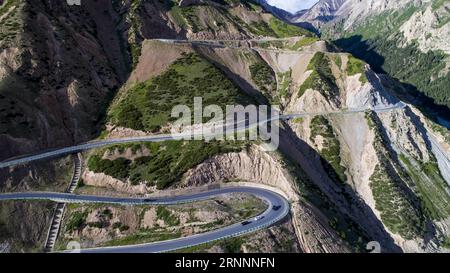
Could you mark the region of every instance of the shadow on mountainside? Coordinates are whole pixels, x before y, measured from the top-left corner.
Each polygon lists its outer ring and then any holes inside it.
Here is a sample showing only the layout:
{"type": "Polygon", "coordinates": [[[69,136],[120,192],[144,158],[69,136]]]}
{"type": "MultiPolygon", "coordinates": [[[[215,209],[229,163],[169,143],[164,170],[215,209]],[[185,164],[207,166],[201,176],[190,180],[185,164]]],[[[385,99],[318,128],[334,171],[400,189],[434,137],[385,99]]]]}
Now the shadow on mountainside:
{"type": "Polygon", "coordinates": [[[299,186],[300,194],[309,202],[321,210],[330,219],[330,224],[334,221],[336,232],[345,240],[350,243],[360,251],[364,251],[365,247],[364,243],[371,241],[378,241],[381,245],[384,252],[395,253],[402,252],[401,248],[397,246],[388,232],[369,206],[365,202],[354,190],[351,186],[340,182],[333,181],[332,177],[339,177],[334,171],[318,153],[304,141],[297,136],[288,125],[284,124],[283,128],[280,131],[280,145],[279,150],[294,166],[294,168],[303,174],[295,174],[301,179],[300,183],[304,184],[303,189],[307,188],[310,193],[302,192],[302,187],[299,186]]]}
{"type": "MultiPolygon", "coordinates": [[[[356,57],[363,60],[369,64],[374,71],[382,76],[393,88],[389,88],[394,91],[397,97],[406,103],[413,105],[422,111],[426,117],[438,123],[438,117],[448,121],[450,121],[450,110],[447,106],[438,104],[434,99],[424,94],[423,90],[420,90],[412,84],[400,80],[390,75],[383,68],[386,62],[385,57],[376,52],[374,45],[371,44],[360,35],[355,35],[350,37],[339,39],[334,41],[335,44],[345,51],[351,53],[356,57]]],[[[448,125],[442,124],[441,125],[448,127],[448,125]]]]}
{"type": "Polygon", "coordinates": [[[320,37],[320,31],[312,24],[308,22],[301,22],[293,24],[299,27],[303,28],[312,32],[320,37]]]}

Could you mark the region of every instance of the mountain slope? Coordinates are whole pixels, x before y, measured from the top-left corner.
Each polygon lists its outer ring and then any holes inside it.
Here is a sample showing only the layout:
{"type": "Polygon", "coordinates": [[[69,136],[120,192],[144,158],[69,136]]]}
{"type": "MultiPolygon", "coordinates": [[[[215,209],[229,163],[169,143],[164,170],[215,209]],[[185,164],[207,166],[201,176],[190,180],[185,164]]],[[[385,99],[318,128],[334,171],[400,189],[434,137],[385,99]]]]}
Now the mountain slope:
{"type": "MultiPolygon", "coordinates": [[[[273,244],[289,242],[267,250],[315,252],[364,252],[368,242],[379,241],[384,252],[446,252],[448,245],[450,218],[450,197],[449,131],[433,122],[412,105],[404,105],[397,97],[399,86],[397,81],[387,75],[379,75],[365,62],[302,29],[282,22],[250,1],[115,1],[109,6],[104,0],[72,9],[59,4],[50,5],[31,1],[19,9],[31,18],[45,18],[56,26],[56,36],[40,36],[30,42],[30,49],[13,39],[2,39],[4,61],[0,69],[7,78],[26,79],[27,85],[50,81],[46,89],[38,89],[37,96],[51,96],[58,92],[51,81],[54,77],[81,74],[79,81],[83,83],[94,81],[97,85],[89,86],[99,101],[77,92],[77,102],[95,108],[88,117],[83,113],[73,112],[58,101],[42,105],[50,111],[53,107],[82,123],[94,116],[105,121],[86,126],[86,131],[95,133],[58,144],[65,145],[102,133],[100,137],[142,136],[169,132],[174,121],[170,116],[172,107],[181,103],[192,106],[194,96],[202,96],[205,104],[278,104],[284,113],[316,113],[281,123],[279,151],[267,153],[262,147],[262,141],[195,141],[118,145],[86,152],[86,164],[82,176],[83,182],[77,193],[129,196],[144,195],[154,192],[165,194],[171,189],[181,189],[214,183],[249,182],[276,187],[287,195],[291,203],[291,215],[281,227],[273,227],[261,237],[273,244]],[[83,54],[88,60],[79,65],[80,54],[74,53],[85,44],[90,45],[83,54]],[[33,50],[45,51],[49,59],[40,60],[33,50]],[[29,66],[14,65],[17,58],[29,66]],[[283,227],[290,232],[290,236],[282,236],[283,227]],[[44,66],[54,59],[55,67],[44,66]],[[66,64],[58,67],[58,60],[66,64]]],[[[27,223],[9,240],[0,243],[15,244],[11,251],[38,249],[48,218],[49,212],[39,216],[39,221],[27,223]],[[35,230],[32,240],[23,247],[24,231],[35,230]]],[[[29,172],[33,165],[1,170],[8,183],[2,184],[2,190],[39,189],[29,172]],[[18,179],[15,172],[26,173],[18,179]]],[[[81,217],[77,238],[89,238],[95,247],[97,235],[110,240],[112,228],[81,217]]],[[[5,153],[5,157],[57,145],[52,142],[42,144],[40,139],[21,129],[17,133],[33,145],[37,143],[42,146],[5,153]]],[[[135,213],[129,213],[133,228],[129,232],[122,226],[114,229],[114,236],[133,235],[132,231],[146,232],[145,228],[135,227],[135,213]]],[[[27,28],[15,32],[11,30],[15,17],[5,17],[10,22],[3,30],[24,35],[33,35],[27,28]]],[[[143,216],[155,228],[161,214],[172,222],[179,222],[161,211],[159,217],[143,216]]],[[[37,108],[35,100],[27,101],[26,92],[21,103],[37,108]]],[[[48,188],[53,189],[52,177],[41,176],[48,188]]],[[[28,207],[23,204],[20,210],[31,219],[28,207]]],[[[15,131],[7,128],[1,136],[6,138],[15,131]]],[[[16,208],[13,203],[5,208],[5,215],[16,208]]],[[[14,222],[7,228],[8,234],[19,223],[14,222]]],[[[62,230],[69,230],[76,225],[69,222],[62,230]]],[[[4,99],[14,96],[4,89],[4,99]]],[[[63,138],[56,129],[53,138],[63,138]]],[[[44,111],[44,117],[51,119],[52,115],[44,111]]],[[[62,128],[63,124],[55,123],[54,128],[62,128]]],[[[67,126],[72,134],[78,129],[67,126]]],[[[249,250],[240,245],[238,250],[249,250]]],[[[245,243],[252,244],[249,236],[245,243]]]]}
{"type": "MultiPolygon", "coordinates": [[[[448,149],[444,158],[434,150],[435,141],[433,134],[438,134],[425,125],[426,118],[417,115],[412,106],[382,113],[369,112],[351,115],[334,115],[293,120],[291,126],[299,138],[305,141],[319,153],[319,157],[309,159],[330,178],[330,182],[316,182],[335,202],[343,197],[334,196],[333,192],[338,192],[345,196],[343,203],[358,204],[351,196],[355,194],[364,200],[399,245],[406,251],[434,251],[447,235],[444,226],[448,225],[450,204],[448,178],[448,149]],[[429,237],[435,238],[428,242],[429,237]]],[[[307,67],[294,64],[292,74],[297,74],[299,68],[307,75],[295,78],[290,90],[291,98],[286,111],[298,112],[302,110],[315,112],[332,111],[339,109],[368,109],[397,103],[397,99],[392,96],[392,87],[387,84],[365,65],[358,64],[359,70],[354,68],[356,61],[346,54],[319,52],[314,54],[301,54],[297,64],[310,62],[307,67]]],[[[352,217],[358,217],[356,212],[351,212],[352,217]]],[[[360,225],[365,220],[359,219],[360,225]]]]}
{"type": "Polygon", "coordinates": [[[323,0],[309,11],[313,16],[304,16],[299,18],[294,22],[307,22],[314,24],[327,39],[336,40],[337,45],[370,63],[374,70],[380,73],[387,73],[403,82],[403,92],[398,92],[402,99],[411,102],[426,111],[428,115],[432,116],[438,113],[439,118],[449,119],[449,114],[450,99],[446,90],[450,80],[449,71],[449,56],[448,33],[450,28],[448,11],[450,3],[446,1],[423,1],[405,0],[401,1],[375,0],[355,1],[351,0],[336,2],[337,9],[327,10],[320,7],[330,5],[333,1],[323,0]],[[332,19],[327,22],[320,20],[321,16],[332,19]],[[318,14],[317,8],[323,12],[318,14]]]}
{"type": "MultiPolygon", "coordinates": [[[[219,64],[218,68],[239,86],[244,86],[243,81],[254,87],[238,91],[253,96],[244,90],[259,90],[250,69],[255,60],[263,61],[277,77],[279,84],[277,90],[281,107],[287,112],[338,112],[324,117],[309,117],[291,121],[281,135],[282,141],[280,148],[281,155],[300,189],[298,193],[305,204],[300,204],[297,213],[311,205],[321,213],[313,213],[313,219],[326,219],[327,224],[344,242],[337,251],[343,251],[348,244],[353,251],[362,249],[366,240],[374,239],[381,242],[386,251],[399,251],[397,245],[406,252],[429,251],[442,251],[449,218],[449,186],[445,178],[450,172],[445,163],[448,159],[448,149],[444,158],[434,150],[434,139],[442,139],[441,133],[431,128],[432,123],[411,106],[382,113],[372,112],[368,109],[393,106],[400,102],[393,95],[392,85],[386,79],[375,74],[368,65],[348,54],[330,51],[324,41],[301,42],[310,38],[305,37],[291,43],[279,43],[275,41],[254,42],[252,46],[236,44],[228,48],[216,48],[214,43],[201,45],[193,43],[174,44],[160,41],[145,41],[140,59],[132,78],[143,75],[148,63],[159,63],[166,59],[173,64],[162,65],[169,71],[183,59],[183,52],[196,52],[205,61],[219,64]],[[367,112],[340,116],[339,111],[367,108],[367,112]],[[292,44],[303,44],[292,52],[292,44]],[[231,75],[238,72],[242,76],[239,80],[231,75]],[[161,52],[157,55],[150,52],[161,52]]],[[[231,180],[241,180],[268,183],[274,183],[248,170],[260,169],[264,155],[239,149],[233,153],[228,152],[216,154],[188,172],[182,185],[194,185],[231,180]],[[261,162],[254,166],[243,168],[249,163],[244,158],[257,156],[249,162],[261,162]]],[[[143,131],[137,132],[118,127],[113,118],[108,130],[109,135],[118,136],[150,133],[143,131]]],[[[153,75],[149,75],[137,81],[156,80],[167,72],[158,71],[153,75]]],[[[112,177],[117,185],[130,183],[131,177],[112,177]]],[[[301,247],[315,251],[328,251],[312,247],[310,239],[301,247]]],[[[120,97],[130,95],[135,91],[131,88],[121,91],[120,97]]],[[[292,187],[292,182],[276,182],[278,186],[292,187]]],[[[187,72],[198,74],[196,65],[192,64],[187,72]]],[[[88,180],[96,185],[93,174],[89,174],[88,180]]],[[[265,168],[275,168],[273,172],[279,171],[277,165],[265,168]]],[[[294,214],[294,219],[300,219],[300,214],[294,214]]],[[[317,240],[328,246],[327,241],[317,240]]],[[[261,93],[269,98],[271,94],[261,93]]],[[[150,93],[153,89],[147,84],[150,93]]]]}
{"type": "Polygon", "coordinates": [[[127,35],[131,48],[134,63],[137,62],[141,42],[145,39],[165,38],[170,39],[185,39],[202,40],[217,39],[224,40],[247,39],[262,36],[277,37],[281,38],[293,35],[309,34],[306,30],[292,27],[268,13],[252,1],[241,1],[225,0],[221,1],[197,0],[182,1],[178,0],[154,1],[134,1],[128,0],[116,5],[116,9],[122,16],[123,25],[128,26],[127,35]]]}

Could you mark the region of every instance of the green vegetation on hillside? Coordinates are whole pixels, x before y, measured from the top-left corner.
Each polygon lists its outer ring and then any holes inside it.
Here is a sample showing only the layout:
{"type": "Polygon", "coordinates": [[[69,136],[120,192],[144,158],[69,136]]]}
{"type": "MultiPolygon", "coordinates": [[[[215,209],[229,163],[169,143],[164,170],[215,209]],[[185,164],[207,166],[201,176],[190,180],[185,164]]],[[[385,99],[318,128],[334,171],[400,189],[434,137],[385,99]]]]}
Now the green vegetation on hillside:
{"type": "Polygon", "coordinates": [[[286,23],[274,17],[272,17],[269,21],[269,27],[271,28],[278,38],[284,38],[296,36],[311,36],[312,34],[308,31],[302,28],[292,25],[286,23]]]}
{"type": "Polygon", "coordinates": [[[70,217],[65,226],[66,230],[70,231],[74,231],[82,228],[86,223],[86,221],[88,213],[87,212],[75,211],[70,217]]]}
{"type": "Polygon", "coordinates": [[[174,120],[171,116],[172,108],[177,105],[186,105],[193,110],[194,97],[203,97],[203,105],[220,105],[224,110],[226,105],[233,105],[237,104],[248,105],[249,98],[238,89],[231,80],[226,77],[223,72],[195,53],[185,55],[176,61],[161,75],[142,83],[137,84],[127,91],[125,95],[113,104],[109,112],[110,121],[116,125],[138,130],[150,131],[154,132],[159,131],[161,127],[174,120]]]}
{"type": "Polygon", "coordinates": [[[365,67],[364,69],[365,64],[364,62],[356,58],[351,55],[348,56],[347,68],[347,72],[348,76],[352,76],[357,74],[361,74],[360,78],[359,79],[363,84],[367,82],[368,80],[365,74],[365,67]]]}
{"type": "Polygon", "coordinates": [[[325,117],[321,116],[317,116],[312,119],[310,127],[311,131],[311,141],[315,141],[317,136],[322,136],[323,140],[322,145],[322,150],[318,152],[321,156],[322,164],[329,177],[334,181],[338,183],[345,183],[347,180],[345,172],[346,168],[342,164],[340,153],[340,144],[336,136],[330,123],[325,117]]]}
{"type": "Polygon", "coordinates": [[[375,135],[374,147],[379,161],[374,172],[370,178],[370,186],[374,196],[376,209],[380,212],[382,221],[387,226],[391,232],[401,235],[405,240],[414,239],[418,237],[423,238],[426,231],[425,226],[426,219],[420,202],[409,188],[411,180],[398,163],[396,158],[392,158],[391,154],[386,146],[384,137],[380,129],[381,125],[377,117],[374,113],[365,115],[370,127],[374,129],[375,135]]]}
{"type": "Polygon", "coordinates": [[[342,68],[342,58],[340,54],[335,54],[333,59],[337,67],[340,69],[342,68]]]}
{"type": "Polygon", "coordinates": [[[188,21],[187,21],[185,12],[182,8],[175,4],[170,7],[169,15],[170,14],[177,25],[183,28],[186,28],[188,25],[188,21]]]}
{"type": "Polygon", "coordinates": [[[436,220],[443,220],[450,216],[450,197],[449,199],[450,190],[448,185],[441,175],[437,162],[433,161],[427,162],[416,162],[415,160],[404,155],[400,155],[399,158],[404,165],[405,169],[409,176],[415,184],[414,188],[413,188],[422,202],[424,210],[431,219],[436,220]]]}
{"type": "MultiPolygon", "coordinates": [[[[130,12],[126,13],[125,19],[129,25],[128,38],[129,44],[129,48],[132,61],[132,67],[135,68],[139,61],[139,58],[141,54],[142,42],[144,39],[141,34],[141,28],[142,26],[141,17],[139,16],[140,10],[144,8],[142,4],[138,1],[131,1],[130,12]]],[[[121,9],[118,6],[117,9],[121,9]]]]}
{"type": "Polygon", "coordinates": [[[325,53],[321,52],[317,52],[312,59],[309,64],[307,70],[312,70],[312,73],[305,81],[300,87],[299,92],[299,98],[309,89],[313,89],[319,91],[328,101],[334,100],[338,97],[339,93],[339,89],[336,84],[336,80],[332,72],[330,65],[330,61],[328,57],[325,53]]]}
{"type": "Polygon", "coordinates": [[[168,209],[164,206],[158,206],[156,211],[157,213],[157,218],[161,220],[166,224],[169,226],[176,226],[180,224],[180,222],[179,218],[175,215],[168,209]]]}
{"type": "Polygon", "coordinates": [[[362,24],[358,25],[349,32],[336,29],[336,33],[341,34],[345,37],[349,37],[356,34],[361,36],[365,40],[383,37],[382,41],[383,40],[387,40],[382,35],[389,33],[399,32],[401,27],[414,13],[420,9],[417,5],[412,4],[400,10],[396,10],[393,12],[390,10],[385,11],[380,14],[366,18],[362,24]],[[385,22],[389,22],[388,24],[385,22]]]}
{"type": "Polygon", "coordinates": [[[131,245],[147,243],[163,241],[179,238],[182,236],[180,231],[176,232],[170,231],[156,231],[153,229],[140,229],[139,232],[124,237],[112,239],[101,245],[103,247],[114,246],[131,245]]]}
{"type": "Polygon", "coordinates": [[[442,242],[442,246],[448,249],[450,249],[450,236],[448,237],[446,237],[442,242]]]}
{"type": "Polygon", "coordinates": [[[438,133],[441,134],[445,141],[445,142],[450,143],[450,130],[445,127],[438,124],[432,121],[428,120],[428,123],[431,128],[433,131],[438,133]]]}
{"type": "Polygon", "coordinates": [[[293,50],[297,50],[301,48],[302,47],[310,45],[320,40],[316,37],[304,37],[295,43],[291,48],[293,50]]]}
{"type": "Polygon", "coordinates": [[[252,79],[258,87],[259,89],[266,97],[271,98],[272,96],[271,92],[276,89],[276,81],[274,73],[270,66],[262,60],[258,60],[258,61],[252,64],[249,68],[251,73],[252,79]]]}
{"type": "MultiPolygon", "coordinates": [[[[0,16],[4,16],[7,12],[11,11],[14,9],[16,9],[19,3],[19,1],[17,0],[5,0],[0,6],[0,16]]],[[[5,18],[2,18],[2,20],[5,20],[5,18]]]]}
{"type": "Polygon", "coordinates": [[[160,241],[187,236],[186,231],[191,231],[197,234],[207,232],[245,220],[260,214],[267,209],[267,204],[262,200],[251,195],[233,194],[225,197],[218,197],[214,199],[184,204],[165,206],[161,205],[153,206],[144,205],[128,206],[105,204],[68,204],[61,228],[61,233],[55,245],[55,250],[64,250],[70,241],[79,241],[83,247],[93,247],[127,245],[160,241]],[[215,220],[209,220],[209,214],[219,213],[215,220]],[[101,238],[97,237],[98,232],[109,235],[101,238]],[[96,232],[87,232],[95,229],[103,229],[96,232]],[[92,222],[87,222],[87,215],[92,222]]]}
{"type": "Polygon", "coordinates": [[[17,0],[6,0],[0,8],[0,17],[3,17],[0,22],[0,50],[7,47],[12,42],[16,39],[17,36],[21,34],[21,29],[23,26],[23,21],[20,16],[21,16],[21,9],[24,4],[17,0]]]}
{"type": "Polygon", "coordinates": [[[268,23],[264,21],[254,21],[247,25],[245,22],[240,21],[250,32],[256,35],[263,36],[279,38],[285,38],[297,36],[301,36],[314,37],[312,33],[302,28],[292,25],[286,23],[272,16],[268,23]]]}
{"type": "MultiPolygon", "coordinates": [[[[403,82],[410,83],[427,96],[435,99],[436,103],[450,107],[450,96],[448,92],[448,86],[450,86],[450,74],[442,75],[442,71],[444,70],[448,56],[442,53],[431,51],[427,53],[422,53],[415,43],[402,47],[398,47],[395,40],[377,39],[372,42],[373,51],[364,51],[362,48],[358,47],[358,43],[342,40],[338,42],[339,45],[350,50],[356,56],[370,63],[376,72],[381,72],[385,71],[403,82]]],[[[359,44],[363,47],[366,45],[359,44]]]]}
{"type": "Polygon", "coordinates": [[[422,237],[424,232],[424,220],[421,214],[416,208],[412,201],[409,200],[406,194],[407,189],[402,180],[396,177],[395,171],[388,161],[382,161],[376,168],[370,179],[371,183],[370,184],[376,204],[376,208],[381,214],[381,218],[383,222],[389,229],[393,233],[399,234],[405,239],[414,239],[417,237],[422,237]]]}
{"type": "MultiPolygon", "coordinates": [[[[149,185],[157,185],[158,189],[163,189],[179,181],[184,173],[193,167],[201,163],[205,160],[215,155],[233,152],[238,152],[248,145],[244,142],[226,142],[212,141],[208,143],[201,141],[169,141],[158,143],[147,143],[141,147],[150,150],[150,156],[145,156],[137,158],[132,161],[124,158],[120,158],[113,160],[101,158],[106,150],[101,150],[89,158],[88,162],[88,166],[91,171],[100,173],[104,173],[121,180],[129,179],[130,183],[134,185],[145,182],[149,185]]],[[[122,145],[109,147],[109,149],[120,149],[122,145]]]]}
{"type": "Polygon", "coordinates": [[[105,173],[105,174],[113,177],[119,179],[124,179],[128,177],[130,169],[131,161],[124,158],[119,158],[114,160],[102,159],[100,155],[95,155],[89,158],[88,165],[89,169],[93,171],[105,173]]]}
{"type": "MultiPolygon", "coordinates": [[[[198,16],[199,10],[201,8],[212,10],[212,8],[208,7],[189,6],[187,7],[179,8],[175,8],[175,12],[173,13],[177,17],[175,17],[177,21],[180,25],[182,27],[190,26],[190,27],[194,33],[199,33],[197,32],[208,30],[208,28],[202,24],[198,16]]],[[[223,19],[220,17],[215,17],[218,19],[223,19]]],[[[221,25],[223,24],[218,24],[221,25]]]]}
{"type": "MultiPolygon", "coordinates": [[[[370,64],[375,71],[380,73],[385,72],[402,82],[414,98],[418,97],[417,91],[423,94],[431,100],[422,99],[415,101],[428,109],[427,111],[433,114],[436,110],[436,105],[446,106],[447,111],[450,106],[450,94],[447,87],[450,86],[450,73],[444,73],[449,56],[441,51],[429,51],[425,53],[420,50],[416,41],[405,45],[403,34],[399,29],[413,14],[421,9],[419,6],[411,5],[406,8],[395,12],[387,11],[375,16],[369,18],[362,24],[358,26],[348,33],[340,32],[339,26],[328,32],[335,35],[341,33],[340,38],[334,42],[342,48],[370,64]]],[[[438,7],[442,5],[441,1],[434,1],[433,6],[438,7]]],[[[439,24],[445,23],[447,19],[443,18],[439,24]]],[[[441,112],[445,112],[444,108],[441,112]]]]}
{"type": "Polygon", "coordinates": [[[449,0],[434,0],[432,3],[432,10],[435,11],[437,10],[441,7],[447,2],[448,4],[449,0]]]}
{"type": "MultiPolygon", "coordinates": [[[[298,188],[301,200],[306,205],[312,205],[320,210],[330,221],[330,225],[342,239],[348,243],[350,247],[352,247],[355,252],[364,252],[367,243],[371,240],[359,223],[340,211],[340,207],[343,204],[336,205],[336,201],[326,195],[308,176],[301,165],[298,163],[293,163],[288,157],[284,156],[283,160],[284,166],[292,175],[298,188]]],[[[344,184],[340,183],[342,194],[349,203],[353,205],[357,203],[357,201],[351,199],[344,184]]],[[[304,232],[314,232],[313,230],[304,232]]]]}
{"type": "Polygon", "coordinates": [[[268,40],[258,41],[257,44],[260,47],[266,49],[272,49],[287,50],[297,51],[303,47],[311,45],[320,40],[318,37],[312,36],[313,37],[307,36],[303,36],[298,40],[294,42],[290,40],[268,40]]]}
{"type": "Polygon", "coordinates": [[[281,100],[281,98],[285,98],[288,96],[292,82],[292,69],[290,69],[290,70],[283,73],[281,73],[281,72],[277,74],[279,84],[278,89],[278,95],[281,100]]]}
{"type": "Polygon", "coordinates": [[[271,40],[267,41],[258,41],[257,44],[260,47],[266,49],[285,49],[287,45],[287,43],[286,41],[276,40],[271,40]]]}

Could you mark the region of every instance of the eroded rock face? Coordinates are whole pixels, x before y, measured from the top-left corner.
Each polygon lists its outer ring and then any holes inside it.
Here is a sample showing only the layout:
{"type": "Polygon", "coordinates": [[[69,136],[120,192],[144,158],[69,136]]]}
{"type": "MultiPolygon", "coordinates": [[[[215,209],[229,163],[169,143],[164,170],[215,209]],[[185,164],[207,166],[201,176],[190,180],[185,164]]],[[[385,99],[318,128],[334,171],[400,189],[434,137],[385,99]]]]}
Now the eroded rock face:
{"type": "Polygon", "coordinates": [[[294,200],[299,199],[292,187],[292,183],[289,176],[281,167],[280,163],[270,156],[257,148],[252,148],[248,153],[244,151],[240,153],[234,153],[216,156],[213,157],[186,173],[182,183],[175,187],[185,187],[198,186],[211,183],[237,180],[264,184],[279,188],[288,194],[288,196],[294,200]]]}
{"type": "Polygon", "coordinates": [[[148,191],[144,184],[134,186],[128,183],[111,177],[102,173],[96,173],[86,170],[83,174],[82,178],[85,184],[93,186],[107,188],[111,188],[118,192],[122,192],[132,194],[146,194],[148,191]]]}
{"type": "Polygon", "coordinates": [[[297,203],[299,204],[294,204],[293,209],[297,214],[297,218],[294,218],[293,223],[297,233],[301,247],[305,253],[349,253],[353,251],[335,235],[335,231],[329,227],[327,218],[321,214],[322,213],[315,208],[303,203],[297,203]]]}
{"type": "Polygon", "coordinates": [[[208,160],[186,173],[184,180],[178,187],[183,187],[194,186],[227,181],[244,181],[268,185],[282,190],[292,200],[293,226],[300,244],[300,248],[305,252],[349,252],[350,250],[346,245],[329,226],[325,217],[321,217],[318,210],[306,214],[302,211],[306,210],[305,204],[299,201],[299,194],[296,189],[291,176],[282,166],[277,156],[268,154],[264,152],[257,147],[253,147],[248,151],[244,151],[240,153],[233,153],[214,157],[208,160]],[[328,236],[304,236],[305,233],[316,234],[325,234],[328,236]],[[307,223],[303,225],[298,225],[298,223],[307,223]]]}

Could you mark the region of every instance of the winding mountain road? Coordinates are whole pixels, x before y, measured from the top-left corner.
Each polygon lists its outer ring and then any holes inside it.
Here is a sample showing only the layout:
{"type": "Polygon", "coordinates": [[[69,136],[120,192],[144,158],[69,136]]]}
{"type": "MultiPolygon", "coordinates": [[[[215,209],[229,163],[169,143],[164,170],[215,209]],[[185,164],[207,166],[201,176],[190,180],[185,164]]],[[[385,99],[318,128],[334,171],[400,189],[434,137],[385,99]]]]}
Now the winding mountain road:
{"type": "Polygon", "coordinates": [[[144,253],[167,252],[211,242],[227,238],[235,237],[262,229],[270,226],[281,220],[289,214],[290,207],[288,201],[280,195],[270,190],[254,187],[226,187],[205,192],[185,195],[155,198],[125,198],[98,196],[80,195],[61,193],[29,192],[25,193],[14,193],[0,194],[0,201],[9,200],[49,200],[60,203],[97,203],[127,205],[172,205],[195,202],[210,199],[224,194],[239,193],[249,194],[265,201],[268,207],[264,212],[256,217],[249,220],[209,232],[171,240],[145,244],[121,246],[115,247],[105,247],[79,250],[79,252],[86,253],[144,253]]]}
{"type": "MultiPolygon", "coordinates": [[[[5,168],[28,163],[34,161],[62,156],[111,145],[141,142],[161,142],[171,140],[182,140],[189,139],[196,136],[196,133],[187,132],[189,133],[185,133],[166,135],[158,135],[138,137],[121,138],[113,139],[97,140],[74,146],[54,150],[34,155],[23,156],[0,162],[0,168],[5,168]]],[[[344,111],[312,112],[295,113],[280,115],[251,124],[246,124],[245,119],[231,124],[222,125],[225,131],[231,127],[233,127],[236,132],[241,132],[262,124],[266,124],[272,121],[283,120],[290,120],[290,119],[310,116],[327,115],[343,115],[364,112],[371,110],[377,112],[385,112],[406,107],[406,105],[401,102],[389,106],[370,109],[366,108],[351,109],[344,111]]],[[[199,132],[205,137],[215,136],[218,134],[203,135],[203,132],[199,132]]]]}
{"type": "MultiPolygon", "coordinates": [[[[228,187],[205,192],[187,195],[173,196],[162,198],[123,198],[100,196],[79,195],[64,193],[36,192],[16,193],[8,193],[0,194],[0,201],[5,200],[49,200],[60,203],[96,203],[130,205],[171,205],[194,202],[210,199],[223,194],[238,193],[251,194],[265,201],[268,207],[265,212],[253,219],[209,232],[172,240],[136,245],[83,249],[79,252],[92,253],[98,252],[105,253],[137,253],[166,252],[215,241],[226,238],[238,236],[265,228],[281,220],[288,215],[290,209],[288,201],[280,195],[270,190],[254,187],[228,187]]],[[[192,134],[183,134],[148,136],[94,141],[79,145],[60,149],[39,154],[13,159],[0,163],[0,168],[9,167],[39,160],[80,152],[86,150],[117,144],[140,142],[158,142],[170,140],[183,140],[192,134]]],[[[308,113],[295,113],[276,116],[250,125],[245,119],[232,124],[219,125],[225,128],[232,126],[237,132],[246,130],[255,126],[278,120],[288,120],[301,117],[333,114],[342,115],[364,112],[370,110],[377,112],[385,112],[406,107],[404,103],[400,102],[394,105],[369,109],[352,109],[344,111],[308,113]]]]}

